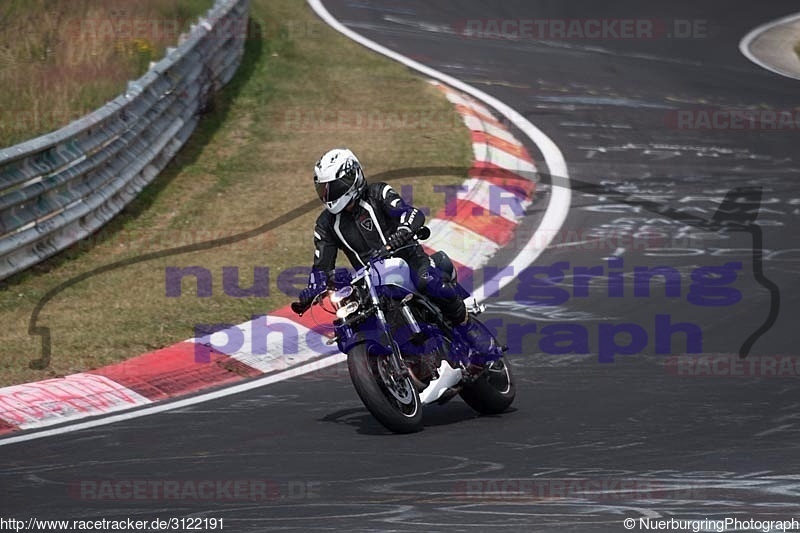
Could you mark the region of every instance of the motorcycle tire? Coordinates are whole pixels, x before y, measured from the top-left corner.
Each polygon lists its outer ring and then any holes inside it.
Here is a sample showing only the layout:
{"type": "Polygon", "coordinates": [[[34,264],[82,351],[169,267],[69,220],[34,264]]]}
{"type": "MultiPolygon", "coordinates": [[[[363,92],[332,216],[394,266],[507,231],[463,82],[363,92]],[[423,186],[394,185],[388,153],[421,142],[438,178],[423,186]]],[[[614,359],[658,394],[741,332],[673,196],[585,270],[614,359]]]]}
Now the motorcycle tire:
{"type": "Polygon", "coordinates": [[[366,344],[358,344],[347,353],[349,375],[358,395],[371,414],[386,428],[395,433],[413,433],[423,429],[422,408],[418,393],[408,376],[399,382],[388,383],[386,365],[390,365],[387,355],[371,355],[366,344]]]}
{"type": "Polygon", "coordinates": [[[473,409],[482,414],[499,414],[507,410],[515,399],[516,391],[512,369],[506,358],[502,358],[481,374],[475,382],[463,388],[459,396],[473,409]]]}

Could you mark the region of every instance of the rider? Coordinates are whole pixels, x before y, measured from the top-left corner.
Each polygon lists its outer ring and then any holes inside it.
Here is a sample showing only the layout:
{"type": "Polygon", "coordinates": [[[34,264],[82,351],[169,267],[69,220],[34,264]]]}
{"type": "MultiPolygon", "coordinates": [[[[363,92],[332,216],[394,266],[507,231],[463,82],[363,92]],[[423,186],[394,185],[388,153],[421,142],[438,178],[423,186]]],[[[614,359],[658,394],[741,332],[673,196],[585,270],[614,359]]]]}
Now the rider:
{"type": "MultiPolygon", "coordinates": [[[[406,203],[389,184],[380,182],[367,184],[359,159],[348,149],[332,149],[321,157],[314,167],[314,182],[317,193],[325,208],[317,219],[314,234],[314,262],[308,285],[300,294],[300,305],[295,311],[307,309],[317,295],[327,289],[335,274],[335,262],[338,250],[342,249],[355,269],[364,266],[376,251],[382,247],[391,250],[410,244],[425,220],[423,213],[406,203]]],[[[480,354],[492,343],[485,333],[470,320],[463,300],[459,295],[454,285],[419,245],[415,244],[397,253],[410,267],[417,288],[437,305],[444,315],[471,345],[480,354]]]]}

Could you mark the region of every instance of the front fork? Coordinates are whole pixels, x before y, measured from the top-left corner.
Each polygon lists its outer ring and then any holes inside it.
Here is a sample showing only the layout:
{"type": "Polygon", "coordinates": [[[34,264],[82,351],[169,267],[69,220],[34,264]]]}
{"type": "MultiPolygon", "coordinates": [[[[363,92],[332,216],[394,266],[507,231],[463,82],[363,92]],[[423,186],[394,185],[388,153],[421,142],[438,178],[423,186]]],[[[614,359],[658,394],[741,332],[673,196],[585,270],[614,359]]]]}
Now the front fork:
{"type": "Polygon", "coordinates": [[[367,286],[371,301],[376,311],[376,315],[383,331],[389,344],[388,348],[391,350],[391,356],[389,359],[392,365],[393,371],[402,378],[409,377],[409,372],[400,354],[399,348],[393,338],[383,310],[380,305],[380,299],[376,289],[372,282],[369,272],[365,277],[365,282],[367,286]]]}

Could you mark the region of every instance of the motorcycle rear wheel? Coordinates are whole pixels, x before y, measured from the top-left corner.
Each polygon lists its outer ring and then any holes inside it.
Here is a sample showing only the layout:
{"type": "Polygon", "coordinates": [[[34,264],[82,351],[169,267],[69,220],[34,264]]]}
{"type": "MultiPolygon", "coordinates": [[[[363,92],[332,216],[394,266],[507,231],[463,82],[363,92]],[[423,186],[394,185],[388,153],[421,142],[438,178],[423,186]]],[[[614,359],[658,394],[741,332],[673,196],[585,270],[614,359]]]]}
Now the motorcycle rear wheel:
{"type": "Polygon", "coordinates": [[[413,433],[423,429],[422,408],[418,392],[408,377],[395,376],[388,355],[371,355],[366,344],[358,344],[349,351],[347,359],[350,377],[358,395],[371,414],[385,427],[394,433],[413,433]]]}
{"type": "Polygon", "coordinates": [[[502,358],[493,363],[478,378],[475,382],[463,388],[459,396],[472,408],[482,414],[499,414],[507,410],[515,399],[516,390],[511,366],[506,358],[502,358]]]}

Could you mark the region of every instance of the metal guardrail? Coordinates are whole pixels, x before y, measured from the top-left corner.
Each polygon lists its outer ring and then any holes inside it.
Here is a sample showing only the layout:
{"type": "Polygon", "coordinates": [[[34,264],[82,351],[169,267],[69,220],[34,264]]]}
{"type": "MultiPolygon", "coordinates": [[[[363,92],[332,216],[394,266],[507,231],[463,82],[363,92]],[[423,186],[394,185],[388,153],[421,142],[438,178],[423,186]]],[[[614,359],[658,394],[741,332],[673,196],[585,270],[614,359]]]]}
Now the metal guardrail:
{"type": "Polygon", "coordinates": [[[59,130],[0,151],[0,280],[42,261],[93,233],[117,214],[148,184],[154,179],[189,138],[211,96],[232,78],[242,59],[248,20],[249,0],[217,0],[215,4],[182,39],[179,47],[172,49],[142,77],[129,83],[127,91],[99,109],[59,130]]]}

